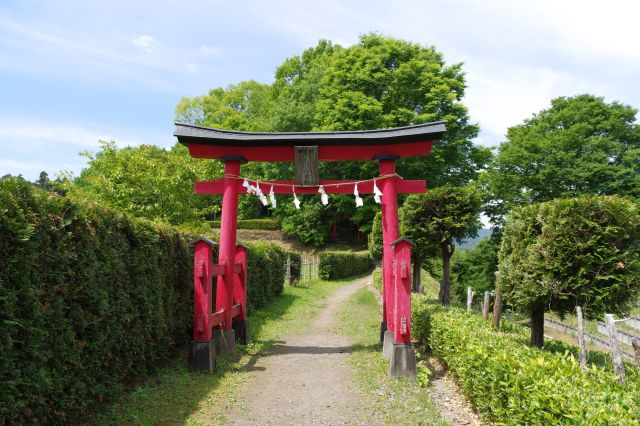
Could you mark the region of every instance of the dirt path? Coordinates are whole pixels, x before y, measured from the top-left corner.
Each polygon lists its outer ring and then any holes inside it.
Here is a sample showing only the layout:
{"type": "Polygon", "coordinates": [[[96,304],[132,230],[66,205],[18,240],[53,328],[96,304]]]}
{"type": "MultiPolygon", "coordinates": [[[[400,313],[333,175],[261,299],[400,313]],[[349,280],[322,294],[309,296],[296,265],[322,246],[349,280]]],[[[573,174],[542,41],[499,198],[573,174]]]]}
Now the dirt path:
{"type": "Polygon", "coordinates": [[[372,403],[356,388],[347,358],[350,351],[348,338],[330,332],[335,315],[345,301],[359,289],[368,284],[370,276],[357,280],[334,293],[311,327],[303,334],[288,335],[267,353],[259,357],[249,369],[254,376],[239,390],[246,409],[227,417],[231,424],[246,425],[281,425],[285,424],[308,425],[355,425],[384,424],[375,415],[372,403]]]}

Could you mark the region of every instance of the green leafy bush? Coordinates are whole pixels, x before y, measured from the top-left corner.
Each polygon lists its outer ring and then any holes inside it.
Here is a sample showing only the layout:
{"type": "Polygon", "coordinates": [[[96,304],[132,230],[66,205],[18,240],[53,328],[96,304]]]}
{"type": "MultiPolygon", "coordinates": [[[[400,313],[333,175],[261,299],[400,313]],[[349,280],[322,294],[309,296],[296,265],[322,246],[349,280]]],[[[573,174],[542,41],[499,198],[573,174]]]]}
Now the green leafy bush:
{"type": "MultiPolygon", "coordinates": [[[[276,219],[270,219],[239,219],[237,222],[237,229],[256,230],[280,230],[281,226],[280,221],[276,219]]],[[[210,221],[212,227],[218,229],[220,228],[221,220],[210,221]]]]}
{"type": "MultiPolygon", "coordinates": [[[[89,412],[93,403],[107,400],[135,378],[152,372],[165,361],[175,356],[190,339],[193,313],[193,259],[188,237],[168,227],[138,219],[114,210],[91,204],[80,203],[34,188],[23,179],[0,179],[0,424],[63,424],[74,422],[89,412]]],[[[253,309],[266,303],[282,291],[286,254],[279,246],[262,243],[249,245],[248,306],[253,309]]]]}
{"type": "MultiPolygon", "coordinates": [[[[507,302],[516,309],[529,310],[532,315],[533,330],[542,330],[544,310],[550,309],[561,315],[573,312],[576,306],[582,306],[587,318],[599,317],[606,312],[624,314],[640,288],[640,211],[635,203],[628,199],[612,196],[583,196],[578,198],[558,199],[515,209],[510,213],[505,223],[499,257],[498,285],[507,302]]],[[[541,331],[536,342],[532,332],[532,343],[541,343],[541,331]]]]}
{"type": "Polygon", "coordinates": [[[640,398],[640,374],[637,368],[628,367],[627,386],[620,385],[611,370],[591,363],[586,371],[581,370],[578,362],[570,351],[556,353],[526,346],[526,332],[507,327],[508,333],[493,331],[489,322],[483,320],[475,314],[466,313],[462,309],[440,306],[417,296],[414,300],[412,321],[414,335],[428,344],[435,355],[446,363],[449,369],[460,381],[463,392],[485,419],[495,424],[577,424],[604,425],[614,424],[639,425],[637,402],[640,398]]]}
{"type": "Polygon", "coordinates": [[[373,220],[371,227],[371,231],[368,237],[368,247],[370,255],[373,261],[381,261],[382,257],[383,246],[382,223],[382,216],[381,212],[377,212],[373,220]]]}
{"type": "Polygon", "coordinates": [[[298,281],[301,276],[301,257],[300,253],[296,252],[287,252],[290,259],[290,272],[292,281],[298,281]]]}
{"type": "Polygon", "coordinates": [[[319,258],[320,262],[319,269],[320,278],[326,280],[334,280],[348,277],[368,272],[372,269],[373,265],[368,252],[334,251],[326,251],[320,253],[319,258]]]}

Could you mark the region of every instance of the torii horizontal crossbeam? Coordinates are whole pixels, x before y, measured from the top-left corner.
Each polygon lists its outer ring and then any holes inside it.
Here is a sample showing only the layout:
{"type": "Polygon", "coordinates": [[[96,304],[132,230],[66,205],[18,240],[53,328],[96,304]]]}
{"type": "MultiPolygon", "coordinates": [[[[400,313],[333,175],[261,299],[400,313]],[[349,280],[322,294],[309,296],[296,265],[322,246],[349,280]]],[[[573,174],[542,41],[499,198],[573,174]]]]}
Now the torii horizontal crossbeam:
{"type": "MultiPolygon", "coordinates": [[[[382,181],[388,179],[396,179],[396,193],[424,193],[426,190],[426,180],[405,180],[398,178],[392,177],[378,180],[378,187],[381,188],[382,181]]],[[[353,194],[354,188],[356,182],[347,180],[321,180],[319,185],[324,186],[324,189],[327,194],[353,194]]],[[[259,182],[260,187],[265,195],[269,193],[272,186],[274,194],[279,194],[292,195],[292,187],[296,182],[292,180],[282,180],[280,181],[259,182]]],[[[199,181],[195,182],[195,192],[198,194],[223,194],[224,180],[220,179],[213,181],[199,181]]],[[[358,192],[362,194],[373,194],[373,181],[365,181],[363,182],[358,182],[358,192]]],[[[295,189],[296,194],[318,194],[318,186],[296,186],[295,189]]],[[[246,189],[242,187],[243,181],[239,180],[237,182],[239,194],[247,194],[246,189]]],[[[255,186],[259,183],[248,179],[249,184],[255,186]]]]}

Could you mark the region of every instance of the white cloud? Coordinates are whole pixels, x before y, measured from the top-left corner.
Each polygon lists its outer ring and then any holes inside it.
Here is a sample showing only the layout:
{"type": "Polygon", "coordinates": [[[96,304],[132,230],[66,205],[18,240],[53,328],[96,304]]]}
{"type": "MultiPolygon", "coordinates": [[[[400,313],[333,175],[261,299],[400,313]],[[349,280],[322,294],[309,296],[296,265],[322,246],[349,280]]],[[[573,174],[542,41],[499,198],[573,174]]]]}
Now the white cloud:
{"type": "Polygon", "coordinates": [[[0,118],[0,150],[2,154],[0,161],[0,176],[9,173],[14,175],[23,174],[26,178],[31,180],[36,179],[39,172],[45,169],[51,177],[63,170],[71,171],[77,174],[86,164],[86,159],[78,154],[83,151],[95,151],[99,148],[101,140],[115,140],[119,147],[126,146],[136,146],[144,143],[149,144],[163,145],[172,138],[168,135],[146,135],[141,138],[131,131],[122,129],[106,130],[98,126],[73,123],[63,123],[51,122],[25,117],[0,118]]]}
{"type": "Polygon", "coordinates": [[[191,63],[187,65],[187,70],[191,73],[196,73],[198,70],[198,66],[195,64],[191,63]]]}
{"type": "Polygon", "coordinates": [[[149,53],[153,51],[155,41],[153,37],[148,35],[144,35],[137,37],[132,40],[133,44],[141,48],[147,52],[149,52],[149,53]]]}

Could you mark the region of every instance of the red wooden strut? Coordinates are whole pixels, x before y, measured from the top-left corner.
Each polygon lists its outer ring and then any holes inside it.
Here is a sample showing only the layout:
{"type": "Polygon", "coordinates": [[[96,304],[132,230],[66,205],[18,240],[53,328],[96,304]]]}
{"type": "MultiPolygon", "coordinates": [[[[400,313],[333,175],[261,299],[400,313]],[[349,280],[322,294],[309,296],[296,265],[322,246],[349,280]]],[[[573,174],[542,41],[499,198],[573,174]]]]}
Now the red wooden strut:
{"type": "MultiPolygon", "coordinates": [[[[382,263],[383,285],[383,321],[386,325],[389,332],[395,332],[395,321],[393,321],[393,259],[393,252],[390,244],[399,238],[399,229],[397,209],[396,184],[396,179],[386,179],[381,183],[382,199],[382,220],[383,242],[383,258],[382,263]]],[[[395,174],[395,160],[389,159],[379,160],[380,175],[395,174]]]]}
{"type": "MultiPolygon", "coordinates": [[[[396,193],[422,193],[426,191],[426,180],[404,180],[397,177],[377,179],[377,185],[381,188],[384,181],[392,179],[396,181],[396,193]]],[[[321,180],[319,185],[323,185],[324,189],[327,194],[353,194],[356,181],[350,180],[321,180]]],[[[296,182],[289,180],[262,182],[252,180],[247,180],[249,184],[255,186],[258,182],[263,193],[268,194],[273,185],[274,194],[279,194],[292,195],[292,190],[291,186],[296,182]]],[[[195,192],[198,194],[222,194],[224,191],[226,178],[213,181],[199,181],[195,182],[195,192]]],[[[373,194],[373,181],[358,182],[358,192],[362,194],[373,194]]],[[[318,186],[296,186],[295,190],[297,195],[304,194],[318,194],[318,186]]],[[[243,180],[236,180],[239,194],[247,194],[246,189],[242,186],[243,180]]],[[[380,160],[383,161],[394,161],[392,160],[380,160]]]]}
{"type": "MultiPolygon", "coordinates": [[[[223,265],[225,269],[224,275],[218,276],[216,296],[216,311],[224,310],[223,321],[220,325],[220,329],[230,330],[232,326],[232,309],[235,275],[237,211],[238,205],[238,189],[237,180],[228,176],[224,181],[222,211],[220,233],[220,242],[218,264],[223,265]]],[[[225,175],[238,175],[240,172],[240,162],[235,160],[225,162],[225,175]]]]}

